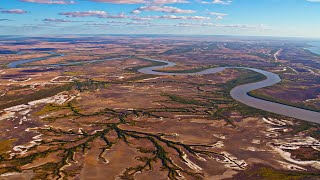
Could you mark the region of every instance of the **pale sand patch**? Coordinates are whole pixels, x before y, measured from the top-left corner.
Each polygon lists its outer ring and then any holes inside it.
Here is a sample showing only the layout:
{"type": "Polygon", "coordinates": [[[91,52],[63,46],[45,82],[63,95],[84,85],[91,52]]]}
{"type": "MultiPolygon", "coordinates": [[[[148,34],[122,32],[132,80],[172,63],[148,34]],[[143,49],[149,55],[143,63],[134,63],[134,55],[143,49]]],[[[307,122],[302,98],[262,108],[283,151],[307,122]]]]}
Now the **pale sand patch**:
{"type": "Polygon", "coordinates": [[[35,106],[40,104],[44,104],[53,103],[62,105],[63,104],[69,101],[71,101],[78,95],[71,95],[73,96],[68,95],[63,92],[54,96],[45,98],[42,99],[29,102],[26,104],[19,105],[11,107],[4,109],[2,113],[0,115],[0,120],[14,118],[16,113],[20,113],[18,114],[25,116],[21,119],[19,124],[22,124],[22,122],[27,120],[26,116],[27,116],[30,111],[32,110],[32,106],[35,106]]]}
{"type": "Polygon", "coordinates": [[[286,124],[286,123],[280,120],[272,118],[262,118],[263,121],[269,124],[277,126],[285,126],[286,124]]]}
{"type": "Polygon", "coordinates": [[[194,163],[189,159],[188,159],[186,154],[183,154],[182,158],[185,160],[185,164],[192,169],[197,171],[198,172],[202,170],[202,168],[198,166],[198,165],[194,163]]]}
{"type": "Polygon", "coordinates": [[[306,169],[301,167],[294,164],[286,163],[288,162],[278,161],[282,167],[289,170],[298,171],[306,171],[306,169]]]}
{"type": "Polygon", "coordinates": [[[18,82],[18,83],[30,81],[32,78],[28,78],[28,79],[21,81],[16,80],[12,79],[10,79],[7,81],[14,82],[18,82]]]}
{"type": "Polygon", "coordinates": [[[261,140],[257,139],[254,139],[250,142],[253,144],[261,144],[261,140]]]}
{"type": "Polygon", "coordinates": [[[311,166],[317,169],[320,169],[320,161],[301,161],[295,160],[291,158],[291,153],[284,151],[280,148],[274,146],[270,144],[268,145],[273,148],[281,157],[288,161],[292,163],[301,165],[306,166],[311,166]]]}
{"type": "Polygon", "coordinates": [[[2,113],[0,117],[0,121],[6,119],[13,118],[15,114],[15,112],[9,112],[11,111],[8,112],[6,111],[2,113]]]}
{"type": "Polygon", "coordinates": [[[221,152],[225,157],[225,158],[221,160],[222,159],[217,158],[215,159],[219,162],[225,164],[225,167],[236,170],[245,170],[245,168],[247,165],[247,163],[243,160],[239,160],[237,157],[233,156],[227,152],[221,152]]]}

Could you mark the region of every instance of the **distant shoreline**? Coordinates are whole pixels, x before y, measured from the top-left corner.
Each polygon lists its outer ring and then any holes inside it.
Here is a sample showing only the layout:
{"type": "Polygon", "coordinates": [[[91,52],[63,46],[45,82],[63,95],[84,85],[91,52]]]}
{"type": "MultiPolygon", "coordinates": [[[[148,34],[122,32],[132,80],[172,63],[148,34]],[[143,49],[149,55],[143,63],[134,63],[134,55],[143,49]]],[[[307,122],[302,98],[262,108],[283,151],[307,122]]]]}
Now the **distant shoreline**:
{"type": "Polygon", "coordinates": [[[216,38],[229,38],[237,40],[238,39],[246,39],[250,40],[251,39],[264,40],[268,39],[279,40],[308,41],[320,41],[320,37],[310,37],[288,36],[282,36],[260,35],[241,35],[213,34],[202,34],[204,35],[198,34],[137,34],[131,34],[127,33],[129,34],[47,34],[29,35],[15,34],[17,35],[4,34],[0,35],[0,39],[3,38],[22,38],[31,37],[35,38],[39,37],[46,38],[52,38],[56,37],[61,38],[70,36],[85,37],[91,37],[108,36],[112,36],[116,37],[117,36],[138,37],[169,37],[188,38],[209,38],[207,37],[216,38]]]}
{"type": "Polygon", "coordinates": [[[307,44],[311,46],[312,47],[303,48],[311,52],[320,56],[320,40],[319,42],[315,42],[309,43],[307,44]]]}

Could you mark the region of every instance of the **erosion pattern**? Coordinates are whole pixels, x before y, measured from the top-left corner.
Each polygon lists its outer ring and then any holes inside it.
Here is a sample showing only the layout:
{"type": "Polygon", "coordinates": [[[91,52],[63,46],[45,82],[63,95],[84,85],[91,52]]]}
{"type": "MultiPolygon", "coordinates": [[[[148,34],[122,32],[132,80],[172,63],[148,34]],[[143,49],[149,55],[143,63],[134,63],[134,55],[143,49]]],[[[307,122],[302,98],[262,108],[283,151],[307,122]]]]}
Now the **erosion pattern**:
{"type": "MultiPolygon", "coordinates": [[[[46,104],[38,116],[43,115],[43,120],[49,122],[66,123],[74,123],[79,125],[78,129],[69,129],[56,128],[52,126],[31,128],[26,130],[35,132],[40,135],[33,137],[33,141],[24,146],[15,146],[13,151],[3,148],[0,152],[0,174],[16,173],[27,171],[31,171],[35,173],[32,179],[65,179],[75,177],[83,167],[83,164],[77,162],[83,159],[78,154],[87,154],[93,149],[98,146],[98,160],[104,163],[110,163],[105,154],[117,145],[122,143],[136,150],[141,155],[134,157],[138,162],[124,171],[120,177],[124,179],[133,179],[136,174],[140,172],[147,172],[159,167],[161,171],[167,172],[167,177],[171,179],[177,179],[188,176],[198,179],[203,179],[204,175],[201,171],[201,167],[191,161],[190,158],[203,160],[206,158],[212,158],[230,168],[237,170],[242,170],[246,168],[247,164],[226,152],[221,152],[213,150],[219,143],[209,145],[197,144],[189,144],[167,138],[168,134],[136,130],[135,125],[139,123],[139,119],[144,118],[151,118],[160,119],[165,118],[156,114],[160,112],[183,112],[191,114],[196,114],[201,111],[196,108],[169,108],[165,107],[161,109],[135,109],[121,110],[105,108],[93,113],[87,113],[77,107],[73,100],[75,96],[70,97],[60,94],[55,96],[6,109],[12,117],[17,113],[28,113],[32,106],[46,104]],[[51,112],[62,112],[58,115],[50,115],[51,112]],[[43,163],[44,159],[50,159],[43,163]],[[91,119],[94,118],[94,121],[87,121],[91,119]]],[[[180,74],[159,72],[153,71],[156,69],[175,65],[174,63],[158,60],[152,60],[165,63],[166,65],[139,69],[139,72],[147,74],[166,75],[184,75],[207,74],[219,72],[226,68],[216,68],[210,69],[196,73],[190,73],[180,74]]],[[[95,89],[102,88],[109,83],[94,81],[76,82],[75,87],[77,91],[82,92],[91,88],[95,89]]],[[[280,81],[280,77],[276,76],[275,81],[270,81],[267,74],[267,79],[260,82],[266,82],[262,84],[251,83],[259,88],[271,85],[280,81]]],[[[196,102],[191,102],[188,104],[197,104],[201,109],[209,105],[196,102]]],[[[216,113],[214,116],[227,119],[223,114],[216,113]]],[[[211,115],[210,109],[204,111],[211,115]]],[[[265,71],[257,70],[261,73],[265,75],[265,71]]],[[[169,95],[167,95],[173,99],[178,99],[169,95]]],[[[245,68],[247,69],[256,71],[255,69],[245,68]]]]}
{"type": "MultiPolygon", "coordinates": [[[[217,73],[222,71],[228,68],[239,69],[244,69],[253,71],[261,74],[267,77],[262,81],[238,86],[231,90],[230,95],[236,100],[242,103],[255,108],[278,114],[299,119],[307,121],[316,123],[320,123],[320,113],[317,112],[299,108],[277,103],[264,100],[249,96],[248,93],[251,91],[270,86],[281,82],[280,78],[277,74],[270,72],[258,69],[245,67],[223,67],[213,68],[198,72],[192,73],[177,73],[159,72],[155,70],[174,66],[177,64],[170,62],[166,61],[147,58],[142,58],[146,60],[157,62],[166,64],[165,65],[155,66],[148,67],[139,69],[138,71],[143,74],[162,75],[174,75],[178,76],[193,75],[203,75],[217,73]]],[[[23,64],[41,60],[55,56],[64,56],[62,55],[52,55],[47,57],[28,60],[24,60],[12,63],[7,66],[12,68],[17,67],[23,64]]],[[[123,58],[114,58],[113,59],[101,60],[97,61],[97,60],[90,61],[87,63],[94,63],[103,61],[118,60],[125,59],[123,58]]],[[[79,62],[74,63],[48,65],[51,66],[62,66],[79,64],[79,62]]]]}

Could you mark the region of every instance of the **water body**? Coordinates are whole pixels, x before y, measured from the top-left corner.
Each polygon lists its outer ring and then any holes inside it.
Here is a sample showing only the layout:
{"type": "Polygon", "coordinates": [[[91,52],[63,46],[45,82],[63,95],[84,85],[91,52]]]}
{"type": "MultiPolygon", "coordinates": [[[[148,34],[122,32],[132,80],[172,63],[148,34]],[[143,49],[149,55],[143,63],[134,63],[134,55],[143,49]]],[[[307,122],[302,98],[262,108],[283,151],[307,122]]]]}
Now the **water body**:
{"type": "MultiPolygon", "coordinates": [[[[49,56],[42,57],[38,58],[34,58],[22,60],[16,61],[13,62],[8,64],[7,67],[12,68],[18,68],[22,67],[22,65],[29,63],[45,60],[49,58],[56,57],[62,57],[65,55],[63,54],[59,54],[51,52],[48,52],[49,56]]],[[[40,67],[54,67],[67,66],[78,65],[88,63],[94,63],[106,61],[111,60],[119,60],[125,58],[123,57],[118,57],[120,58],[115,58],[99,60],[82,61],[65,63],[54,64],[50,64],[42,65],[32,66],[33,68],[40,67]]]]}
{"type": "Polygon", "coordinates": [[[0,54],[15,54],[16,52],[15,51],[7,50],[0,50],[0,54]]]}
{"type": "MultiPolygon", "coordinates": [[[[320,123],[320,113],[313,111],[302,109],[295,107],[290,106],[255,98],[248,95],[250,91],[274,85],[282,81],[277,74],[259,69],[243,67],[221,67],[213,68],[198,72],[192,73],[174,73],[160,72],[156,70],[161,68],[171,67],[176,65],[175,63],[162,60],[153,59],[147,58],[142,58],[146,60],[163,63],[166,65],[153,66],[139,69],[138,71],[143,74],[162,75],[174,75],[178,76],[195,75],[200,75],[211,74],[221,72],[227,68],[232,69],[244,69],[253,71],[261,74],[267,77],[265,80],[253,83],[246,84],[237,86],[231,90],[230,95],[236,100],[251,107],[282,115],[316,123],[320,123]]],[[[8,67],[15,68],[20,66],[26,63],[43,60],[50,57],[38,58],[23,60],[8,64],[8,67]]],[[[89,63],[100,62],[110,60],[117,60],[124,59],[127,57],[123,57],[119,58],[115,58],[102,60],[95,60],[87,61],[84,63],[89,63]]],[[[47,66],[63,66],[79,64],[84,62],[73,62],[71,63],[60,64],[44,65],[47,66]]]]}
{"type": "Polygon", "coordinates": [[[309,43],[309,45],[313,46],[311,47],[305,48],[308,50],[316,54],[320,55],[320,42],[312,42],[314,43],[309,43]]]}
{"type": "Polygon", "coordinates": [[[120,60],[128,57],[120,57],[118,58],[103,59],[101,60],[91,60],[87,61],[71,62],[67,63],[51,64],[45,65],[43,66],[57,67],[64,66],[68,66],[79,65],[89,63],[89,64],[101,62],[115,60],[120,60]]]}
{"type": "Polygon", "coordinates": [[[238,101],[249,106],[259,109],[278,114],[299,119],[307,121],[316,123],[320,123],[320,113],[318,112],[308,110],[290,106],[273,102],[268,101],[256,98],[248,95],[249,92],[255,90],[266,87],[271,86],[280,82],[281,82],[280,77],[276,74],[269,72],[257,69],[251,68],[242,68],[257,72],[266,76],[268,78],[264,80],[259,82],[257,82],[248,84],[240,85],[232,89],[230,93],[233,98],[238,101]]]}
{"type": "Polygon", "coordinates": [[[236,100],[251,107],[282,115],[299,119],[307,121],[316,123],[320,123],[320,113],[312,111],[290,106],[268,101],[256,98],[248,95],[249,92],[255,90],[266,87],[271,86],[280,82],[282,82],[280,78],[277,74],[259,69],[242,67],[221,67],[213,68],[198,72],[192,73],[173,73],[159,72],[155,70],[173,66],[177,65],[175,63],[147,58],[145,59],[158,62],[167,63],[166,65],[148,67],[137,70],[141,73],[157,75],[201,75],[217,73],[222,71],[228,68],[233,69],[244,69],[253,71],[261,74],[267,77],[267,79],[258,82],[241,85],[237,86],[231,90],[230,95],[236,100]]]}
{"type": "Polygon", "coordinates": [[[48,56],[38,58],[34,58],[22,60],[16,61],[13,62],[8,64],[7,66],[10,68],[18,68],[22,66],[24,64],[31,63],[33,62],[45,60],[49,58],[61,56],[65,56],[63,54],[59,54],[53,53],[50,52],[48,56]]]}

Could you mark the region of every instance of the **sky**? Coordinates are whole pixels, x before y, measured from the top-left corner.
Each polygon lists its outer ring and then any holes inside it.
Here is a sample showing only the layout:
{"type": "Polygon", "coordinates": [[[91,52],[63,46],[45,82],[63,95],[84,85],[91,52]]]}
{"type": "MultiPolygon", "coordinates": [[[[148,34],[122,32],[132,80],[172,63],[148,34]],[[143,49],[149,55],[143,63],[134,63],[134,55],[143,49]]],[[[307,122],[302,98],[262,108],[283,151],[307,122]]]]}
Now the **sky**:
{"type": "Polygon", "coordinates": [[[320,38],[320,0],[0,0],[0,35],[43,35],[66,34],[168,34],[191,35],[233,35],[254,36],[297,37],[320,38]]]}

